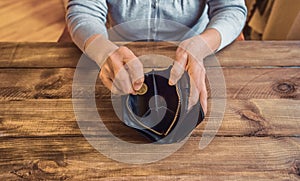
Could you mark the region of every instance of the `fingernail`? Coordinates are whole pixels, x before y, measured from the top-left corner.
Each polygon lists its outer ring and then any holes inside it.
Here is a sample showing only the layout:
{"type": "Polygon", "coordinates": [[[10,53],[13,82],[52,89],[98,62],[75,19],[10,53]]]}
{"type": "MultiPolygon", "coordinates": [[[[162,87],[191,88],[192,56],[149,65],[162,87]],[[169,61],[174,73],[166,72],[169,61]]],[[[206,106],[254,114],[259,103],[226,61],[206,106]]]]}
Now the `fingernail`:
{"type": "Polygon", "coordinates": [[[143,79],[144,80],[142,77],[141,79],[139,79],[136,81],[135,82],[133,86],[136,91],[140,89],[143,83],[143,79]]]}
{"type": "Polygon", "coordinates": [[[176,84],[172,81],[174,80],[169,80],[169,82],[168,82],[170,86],[172,86],[176,84]]]}
{"type": "Polygon", "coordinates": [[[140,86],[135,84],[134,85],[134,90],[137,91],[140,89],[140,86]]]}
{"type": "Polygon", "coordinates": [[[142,83],[135,83],[134,86],[134,90],[136,91],[140,89],[142,85],[142,83]]]}

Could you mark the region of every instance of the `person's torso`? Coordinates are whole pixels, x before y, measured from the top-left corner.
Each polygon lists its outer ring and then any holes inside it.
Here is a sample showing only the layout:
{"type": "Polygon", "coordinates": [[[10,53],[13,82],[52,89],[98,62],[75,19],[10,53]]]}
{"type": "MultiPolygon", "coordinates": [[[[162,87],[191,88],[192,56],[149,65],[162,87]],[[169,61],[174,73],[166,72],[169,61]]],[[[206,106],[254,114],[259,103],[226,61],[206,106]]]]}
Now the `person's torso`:
{"type": "Polygon", "coordinates": [[[115,39],[120,39],[134,40],[149,39],[172,40],[177,40],[182,39],[182,36],[192,29],[196,33],[201,33],[205,28],[208,23],[207,8],[205,0],[107,0],[110,25],[113,27],[114,36],[118,35],[118,38],[112,38],[115,39]]]}

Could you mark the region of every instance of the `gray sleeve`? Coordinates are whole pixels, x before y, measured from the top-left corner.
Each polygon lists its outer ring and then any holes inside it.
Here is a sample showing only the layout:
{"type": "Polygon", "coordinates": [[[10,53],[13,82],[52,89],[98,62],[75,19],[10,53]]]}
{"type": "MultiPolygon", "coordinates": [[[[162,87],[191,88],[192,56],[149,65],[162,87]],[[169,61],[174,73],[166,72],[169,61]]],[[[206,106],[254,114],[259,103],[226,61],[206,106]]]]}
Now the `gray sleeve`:
{"type": "Polygon", "coordinates": [[[210,23],[209,23],[207,28],[213,28],[219,31],[221,35],[221,44],[218,50],[222,49],[223,48],[232,42],[238,37],[242,30],[244,26],[246,20],[247,14],[247,8],[246,8],[244,0],[209,0],[208,2],[209,8],[209,12],[208,12],[210,20],[210,23]]]}
{"type": "Polygon", "coordinates": [[[67,8],[66,21],[72,38],[76,45],[83,51],[84,51],[85,42],[92,36],[96,34],[101,34],[107,37],[107,30],[105,25],[108,8],[107,5],[106,0],[69,0],[67,8]]]}

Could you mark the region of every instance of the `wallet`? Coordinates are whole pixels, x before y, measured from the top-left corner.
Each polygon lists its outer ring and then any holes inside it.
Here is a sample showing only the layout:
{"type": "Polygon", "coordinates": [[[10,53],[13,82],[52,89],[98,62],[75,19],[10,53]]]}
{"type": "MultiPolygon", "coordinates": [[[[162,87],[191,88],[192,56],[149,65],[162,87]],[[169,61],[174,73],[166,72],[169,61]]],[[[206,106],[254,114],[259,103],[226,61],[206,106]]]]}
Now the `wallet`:
{"type": "Polygon", "coordinates": [[[128,126],[139,132],[153,143],[166,144],[179,142],[185,139],[204,119],[204,113],[199,101],[188,111],[188,100],[190,92],[190,79],[188,74],[186,71],[175,86],[170,86],[168,83],[172,66],[167,69],[157,71],[153,70],[145,74],[145,79],[144,83],[149,89],[142,95],[133,95],[131,94],[122,96],[122,121],[128,126]]]}

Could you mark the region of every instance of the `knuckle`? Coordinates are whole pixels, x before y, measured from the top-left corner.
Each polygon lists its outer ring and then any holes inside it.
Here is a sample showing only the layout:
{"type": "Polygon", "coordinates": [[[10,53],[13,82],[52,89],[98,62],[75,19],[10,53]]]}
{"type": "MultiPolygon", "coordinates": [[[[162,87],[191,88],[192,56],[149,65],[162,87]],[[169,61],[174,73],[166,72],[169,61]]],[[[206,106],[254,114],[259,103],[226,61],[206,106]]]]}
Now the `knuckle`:
{"type": "Polygon", "coordinates": [[[176,51],[176,54],[180,54],[183,50],[184,52],[184,50],[180,44],[176,51]]]}
{"type": "Polygon", "coordinates": [[[119,49],[120,52],[124,55],[125,54],[126,55],[130,54],[131,56],[132,52],[129,48],[125,46],[121,46],[119,49]]]}
{"type": "Polygon", "coordinates": [[[120,57],[120,52],[118,48],[117,50],[112,53],[108,56],[107,60],[111,62],[114,61],[118,60],[119,55],[120,57]]]}
{"type": "Polygon", "coordinates": [[[128,48],[124,46],[121,46],[117,49],[122,52],[127,50],[128,48]]]}
{"type": "Polygon", "coordinates": [[[128,66],[134,71],[138,71],[144,68],[143,67],[143,66],[141,62],[137,59],[135,59],[131,60],[128,64],[128,66]]]}

